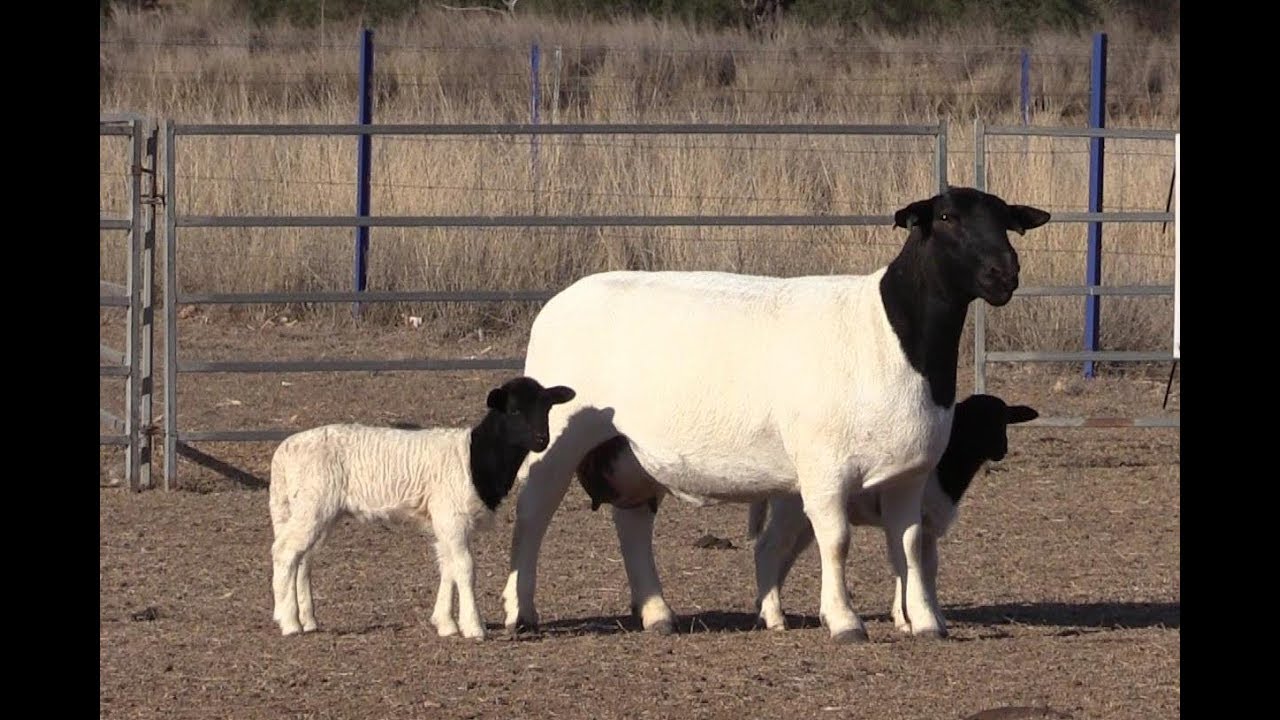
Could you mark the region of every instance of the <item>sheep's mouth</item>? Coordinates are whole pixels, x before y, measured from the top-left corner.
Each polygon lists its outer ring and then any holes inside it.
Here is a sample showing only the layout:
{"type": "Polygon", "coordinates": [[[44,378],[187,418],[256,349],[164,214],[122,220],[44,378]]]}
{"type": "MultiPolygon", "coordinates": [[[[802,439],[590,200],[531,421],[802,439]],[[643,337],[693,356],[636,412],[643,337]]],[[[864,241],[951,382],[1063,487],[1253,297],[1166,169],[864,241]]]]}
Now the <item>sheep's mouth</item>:
{"type": "Polygon", "coordinates": [[[1015,275],[1012,279],[994,278],[981,284],[982,298],[994,307],[1000,307],[1008,303],[1012,298],[1018,286],[1018,280],[1015,275]]]}

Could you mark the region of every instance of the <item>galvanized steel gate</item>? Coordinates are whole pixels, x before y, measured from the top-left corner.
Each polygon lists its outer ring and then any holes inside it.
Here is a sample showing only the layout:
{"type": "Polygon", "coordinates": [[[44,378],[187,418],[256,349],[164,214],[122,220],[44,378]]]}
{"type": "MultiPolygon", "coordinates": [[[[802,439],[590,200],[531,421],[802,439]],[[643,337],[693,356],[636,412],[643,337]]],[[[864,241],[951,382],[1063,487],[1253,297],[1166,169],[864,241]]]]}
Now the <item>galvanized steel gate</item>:
{"type": "Polygon", "coordinates": [[[293,429],[251,430],[183,430],[178,423],[177,392],[181,376],[190,373],[237,373],[398,370],[522,369],[521,358],[477,360],[444,360],[440,359],[328,361],[322,360],[264,361],[219,361],[179,360],[178,307],[190,304],[237,304],[290,302],[333,303],[406,302],[546,301],[552,291],[383,292],[243,293],[184,293],[176,272],[180,228],[217,227],[513,227],[627,226],[631,227],[826,226],[891,225],[892,215],[652,216],[377,216],[179,216],[176,199],[176,164],[178,136],[260,136],[517,135],[838,135],[935,137],[934,162],[938,188],[946,188],[947,125],[898,125],[594,124],[312,125],[186,125],[166,121],[164,128],[165,186],[168,196],[165,221],[165,452],[164,487],[176,481],[178,454],[199,459],[187,443],[202,441],[256,441],[284,439],[293,429]]]}
{"type": "Polygon", "coordinates": [[[123,352],[100,342],[100,377],[123,377],[125,382],[123,419],[100,405],[100,444],[126,447],[125,473],[130,489],[137,490],[151,486],[152,359],[153,305],[154,294],[152,281],[156,223],[154,205],[158,202],[156,173],[157,127],[153,120],[137,115],[102,115],[100,119],[100,136],[121,136],[127,138],[129,163],[129,217],[100,216],[100,231],[126,231],[129,236],[125,285],[100,279],[100,307],[126,308],[126,338],[123,352]]]}
{"type": "MultiPolygon", "coordinates": [[[[986,303],[974,303],[975,312],[974,339],[975,392],[986,392],[986,364],[994,362],[1064,362],[1087,361],[1123,362],[1174,362],[1177,358],[1174,352],[1130,351],[989,351],[986,346],[986,325],[988,309],[986,303]]],[[[1144,129],[1013,127],[988,127],[979,120],[975,123],[975,187],[987,191],[987,137],[994,136],[1102,138],[1134,139],[1175,142],[1176,132],[1144,129]]],[[[1134,296],[1143,295],[1174,296],[1175,285],[1147,285],[1107,286],[1068,286],[1022,287],[1015,292],[1015,297],[1086,296],[1134,296]]],[[[1180,416],[1157,416],[1132,418],[1062,417],[1041,417],[1022,426],[1101,427],[1180,427],[1180,416]]],[[[1054,212],[1052,223],[1122,222],[1175,223],[1175,235],[1179,218],[1176,207],[1174,212],[1054,212]]]]}

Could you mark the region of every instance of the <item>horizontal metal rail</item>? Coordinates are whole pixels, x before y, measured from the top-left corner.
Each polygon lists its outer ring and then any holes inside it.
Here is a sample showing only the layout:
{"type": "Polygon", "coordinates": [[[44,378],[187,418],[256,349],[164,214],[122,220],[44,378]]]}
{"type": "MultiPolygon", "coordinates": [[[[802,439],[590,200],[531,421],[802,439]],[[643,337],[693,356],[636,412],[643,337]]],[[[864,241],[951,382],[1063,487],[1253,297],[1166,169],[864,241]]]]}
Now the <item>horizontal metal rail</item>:
{"type": "Polygon", "coordinates": [[[116,296],[100,296],[100,307],[129,307],[130,303],[129,299],[116,296]]]}
{"type": "Polygon", "coordinates": [[[103,422],[111,426],[113,430],[125,430],[126,424],[124,420],[107,411],[100,408],[100,422],[103,422]]]}
{"type": "Polygon", "coordinates": [[[128,289],[122,285],[104,280],[100,280],[100,295],[115,295],[127,297],[128,293],[128,289]]]}
{"type": "Polygon", "coordinates": [[[318,360],[314,359],[287,361],[223,361],[219,362],[187,361],[178,363],[176,371],[180,373],[287,373],[349,371],[406,371],[429,370],[484,370],[519,369],[523,367],[524,358],[474,358],[470,359],[363,360],[318,360]]]}
{"type": "Polygon", "coordinates": [[[125,366],[100,365],[100,377],[129,377],[129,368],[125,366]]]}
{"type": "Polygon", "coordinates": [[[177,302],[181,304],[238,304],[303,302],[310,303],[337,303],[354,302],[367,303],[390,302],[498,302],[502,301],[521,302],[536,302],[549,300],[555,293],[551,291],[374,291],[361,292],[344,291],[332,292],[289,293],[285,292],[245,293],[190,293],[180,295],[177,302]]]}
{"type": "Polygon", "coordinates": [[[173,125],[174,135],[207,136],[404,135],[733,135],[741,134],[766,135],[937,136],[942,130],[938,125],[766,124],[516,124],[178,124],[173,125]]]}
{"type": "Polygon", "coordinates": [[[377,216],[368,217],[346,216],[227,216],[179,216],[176,220],[176,227],[339,227],[343,228],[366,227],[650,227],[695,226],[721,227],[736,226],[889,226],[894,222],[891,215],[746,215],[705,216],[665,215],[641,216],[377,216]]]}
{"type": "Polygon", "coordinates": [[[118,218],[100,217],[100,230],[129,230],[132,226],[131,220],[118,218]]]}
{"type": "Polygon", "coordinates": [[[1009,426],[1013,427],[1063,427],[1096,428],[1131,427],[1141,428],[1180,427],[1180,416],[1158,416],[1129,418],[1115,417],[1063,417],[1040,417],[1032,421],[1009,426]]]}
{"type": "Polygon", "coordinates": [[[100,445],[123,446],[128,446],[130,443],[130,439],[128,435],[114,434],[108,434],[100,433],[100,445]]]}
{"type": "Polygon", "coordinates": [[[133,136],[133,128],[126,125],[117,125],[104,122],[100,124],[100,136],[133,136]]]}
{"type": "Polygon", "coordinates": [[[265,429],[267,430],[197,431],[184,431],[179,433],[177,440],[182,443],[206,441],[217,442],[276,441],[282,440],[294,434],[300,430],[276,429],[265,429]]]}
{"type": "Polygon", "coordinates": [[[1099,296],[1164,296],[1173,294],[1173,285],[1137,285],[1135,286],[1046,286],[1021,288],[1014,292],[1015,297],[1041,297],[1094,295],[1099,296]]]}
{"type": "Polygon", "coordinates": [[[1090,360],[1097,362],[1164,362],[1173,360],[1172,352],[1143,351],[997,351],[986,351],[986,362],[1080,362],[1090,360]]]}
{"type": "Polygon", "coordinates": [[[1173,213],[1149,211],[1145,212],[1117,212],[1070,212],[1052,213],[1050,223],[1079,223],[1102,222],[1144,222],[1148,223],[1163,222],[1171,222],[1174,218],[1173,213]]]}
{"type": "Polygon", "coordinates": [[[1173,141],[1177,131],[1171,130],[1125,128],[1079,128],[1023,126],[984,126],[983,130],[986,135],[1041,137],[1066,137],[1089,138],[1158,140],[1173,141]]]}

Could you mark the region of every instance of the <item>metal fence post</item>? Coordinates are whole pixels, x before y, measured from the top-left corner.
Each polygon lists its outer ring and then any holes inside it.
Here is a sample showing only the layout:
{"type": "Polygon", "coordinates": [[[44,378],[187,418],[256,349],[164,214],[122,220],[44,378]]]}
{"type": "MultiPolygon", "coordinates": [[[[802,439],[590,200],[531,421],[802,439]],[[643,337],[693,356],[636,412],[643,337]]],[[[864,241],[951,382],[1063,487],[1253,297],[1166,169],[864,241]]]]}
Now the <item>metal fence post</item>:
{"type": "Polygon", "coordinates": [[[126,457],[126,475],[130,490],[140,491],[139,476],[141,459],[141,377],[140,373],[141,345],[141,292],[143,232],[142,201],[142,163],[144,139],[140,120],[136,119],[130,123],[129,147],[130,167],[129,187],[130,203],[130,222],[128,264],[126,275],[126,291],[128,295],[126,353],[128,368],[126,379],[126,400],[127,404],[126,427],[128,442],[126,457]]]}
{"type": "MultiPolygon", "coordinates": [[[[359,72],[358,124],[370,125],[372,117],[373,30],[362,27],[361,34],[359,72]]],[[[368,217],[370,212],[370,183],[371,135],[363,134],[358,137],[357,154],[357,183],[356,214],[360,217],[368,217]]],[[[355,227],[354,289],[358,292],[364,292],[367,286],[367,269],[369,230],[367,226],[355,227]]],[[[357,301],[353,306],[353,312],[357,319],[360,315],[360,305],[357,301]]]]}
{"type": "MultiPolygon", "coordinates": [[[[974,321],[974,363],[975,373],[974,394],[986,393],[986,380],[985,375],[986,353],[985,340],[986,308],[985,302],[980,301],[973,303],[975,312],[974,321]]],[[[985,128],[982,119],[976,117],[974,126],[975,162],[975,189],[986,191],[985,138],[985,128]]]]}
{"type": "Polygon", "coordinates": [[[158,127],[153,119],[148,119],[145,140],[145,156],[148,167],[143,169],[149,176],[150,185],[146,204],[143,211],[144,225],[141,265],[141,274],[140,383],[140,457],[141,461],[139,485],[144,488],[152,487],[152,471],[153,449],[152,436],[154,379],[153,373],[154,303],[154,289],[156,230],[156,204],[163,201],[158,191],[158,127]]]}
{"type": "Polygon", "coordinates": [[[164,293],[165,319],[164,347],[165,351],[164,433],[165,451],[165,462],[163,488],[168,491],[177,480],[177,403],[178,353],[177,300],[179,295],[177,285],[176,235],[177,201],[175,147],[176,136],[174,123],[170,118],[164,121],[165,139],[163,149],[165,164],[164,192],[166,197],[164,245],[165,249],[165,284],[164,293]]]}
{"type": "MultiPolygon", "coordinates": [[[[532,125],[538,125],[540,120],[540,46],[536,40],[531,44],[530,53],[530,121],[532,125]]],[[[533,188],[533,207],[536,215],[540,204],[539,199],[539,176],[538,157],[539,135],[530,135],[531,149],[530,170],[533,188]]]]}
{"type": "Polygon", "coordinates": [[[944,192],[948,186],[948,126],[945,119],[940,119],[938,127],[938,132],[935,149],[935,170],[939,193],[944,192]]]}
{"type": "Polygon", "coordinates": [[[1021,48],[1021,56],[1020,89],[1022,118],[1024,125],[1029,125],[1030,111],[1030,56],[1028,48],[1021,48]]]}
{"type": "MultiPolygon", "coordinates": [[[[1105,127],[1106,104],[1106,71],[1107,37],[1105,33],[1096,33],[1094,37],[1091,62],[1091,81],[1089,127],[1101,129],[1105,127]]],[[[1088,211],[1092,213],[1102,213],[1104,180],[1104,137],[1090,137],[1090,158],[1088,211]]],[[[1091,222],[1088,226],[1086,285],[1096,286],[1101,284],[1102,222],[1091,222]]],[[[1085,350],[1092,352],[1099,350],[1100,322],[1100,298],[1097,294],[1085,297],[1085,350]]],[[[1084,377],[1091,378],[1095,377],[1095,367],[1092,359],[1084,362],[1084,377]]]]}

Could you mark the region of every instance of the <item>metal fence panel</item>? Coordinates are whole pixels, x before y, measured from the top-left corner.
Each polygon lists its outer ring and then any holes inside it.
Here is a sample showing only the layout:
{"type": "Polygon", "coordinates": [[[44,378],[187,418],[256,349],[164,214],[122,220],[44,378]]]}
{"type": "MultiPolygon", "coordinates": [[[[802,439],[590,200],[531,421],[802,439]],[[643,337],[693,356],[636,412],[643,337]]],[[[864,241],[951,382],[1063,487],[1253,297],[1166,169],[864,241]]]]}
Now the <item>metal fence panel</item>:
{"type": "Polygon", "coordinates": [[[126,230],[128,234],[125,285],[100,279],[100,307],[118,307],[126,309],[126,338],[123,352],[100,343],[100,377],[121,377],[125,379],[125,411],[123,421],[100,406],[100,419],[123,433],[100,433],[100,444],[126,447],[125,473],[130,489],[137,490],[150,486],[150,399],[152,378],[150,365],[152,285],[150,279],[152,264],[147,248],[154,237],[154,216],[150,208],[153,195],[144,191],[144,175],[151,173],[154,178],[156,144],[154,123],[140,116],[130,115],[100,116],[100,136],[114,136],[127,138],[130,168],[128,182],[129,214],[128,218],[100,217],[100,230],[126,230]]]}
{"type": "Polygon", "coordinates": [[[545,301],[554,294],[547,290],[511,291],[312,292],[185,293],[180,290],[177,269],[179,228],[318,227],[587,227],[864,226],[893,224],[892,214],[865,215],[599,216],[582,215],[458,216],[203,216],[178,214],[176,164],[178,136],[489,135],[839,135],[935,137],[934,169],[939,191],[947,187],[946,124],[926,125],[621,124],[617,125],[572,124],[332,125],[231,125],[181,124],[165,121],[163,142],[165,206],[164,239],[165,305],[164,486],[167,490],[176,479],[178,454],[192,456],[186,443],[201,441],[257,441],[282,439],[295,431],[286,429],[182,430],[178,424],[177,395],[181,374],[395,370],[521,369],[522,358],[376,360],[206,361],[177,359],[181,342],[176,324],[180,304],[316,303],[424,301],[474,302],[481,301],[545,301]]]}

